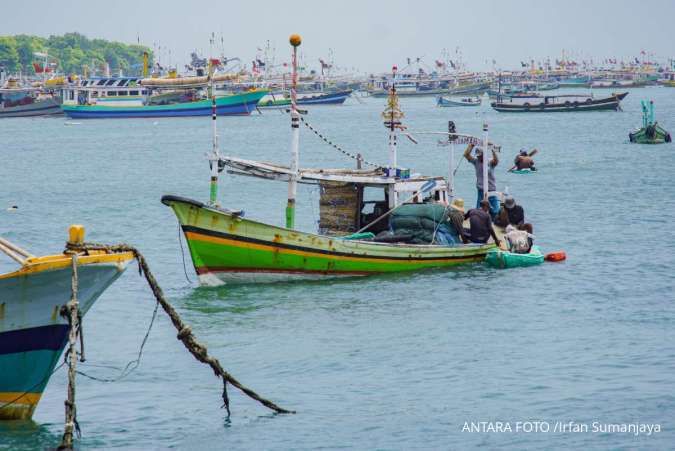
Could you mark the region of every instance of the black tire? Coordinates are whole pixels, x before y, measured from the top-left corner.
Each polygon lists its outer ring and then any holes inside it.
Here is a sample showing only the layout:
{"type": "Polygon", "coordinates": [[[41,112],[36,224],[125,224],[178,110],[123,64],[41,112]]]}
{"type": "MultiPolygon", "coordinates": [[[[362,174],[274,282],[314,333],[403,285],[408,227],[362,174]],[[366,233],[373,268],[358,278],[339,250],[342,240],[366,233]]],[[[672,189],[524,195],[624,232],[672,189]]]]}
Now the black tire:
{"type": "Polygon", "coordinates": [[[576,101],[572,103],[573,107],[573,108],[577,109],[579,107],[579,103],[580,102],[576,101]]]}
{"type": "Polygon", "coordinates": [[[523,104],[525,111],[530,111],[530,106],[531,106],[529,102],[527,102],[523,104]]]}

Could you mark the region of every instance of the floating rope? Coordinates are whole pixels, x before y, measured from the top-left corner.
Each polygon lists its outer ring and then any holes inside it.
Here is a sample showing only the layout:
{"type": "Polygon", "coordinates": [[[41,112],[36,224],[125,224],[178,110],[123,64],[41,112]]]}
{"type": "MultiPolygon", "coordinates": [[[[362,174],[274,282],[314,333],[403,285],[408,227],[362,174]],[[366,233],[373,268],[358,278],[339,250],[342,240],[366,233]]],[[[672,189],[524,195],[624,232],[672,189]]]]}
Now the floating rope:
{"type": "Polygon", "coordinates": [[[222,396],[225,408],[230,416],[229,399],[227,392],[227,384],[229,383],[249,397],[275,412],[284,414],[295,413],[295,411],[284,409],[271,401],[260,396],[252,390],[244,386],[223,368],[217,359],[209,355],[206,347],[197,341],[190,327],[184,323],[179,315],[173,307],[166,299],[161,288],[151,272],[144,256],[134,247],[125,244],[109,245],[94,243],[84,243],[80,244],[66,243],[66,252],[106,251],[111,253],[132,252],[138,263],[139,274],[145,277],[156,300],[170,318],[172,323],[178,332],[177,339],[181,341],[186,348],[197,360],[210,366],[216,376],[221,378],[223,382],[223,391],[222,396]]]}
{"type": "Polygon", "coordinates": [[[364,159],[358,154],[356,155],[345,150],[341,147],[330,140],[318,131],[313,127],[301,116],[300,119],[303,124],[317,136],[326,143],[346,156],[350,158],[361,162],[367,165],[377,168],[382,166],[368,161],[364,159]]]}

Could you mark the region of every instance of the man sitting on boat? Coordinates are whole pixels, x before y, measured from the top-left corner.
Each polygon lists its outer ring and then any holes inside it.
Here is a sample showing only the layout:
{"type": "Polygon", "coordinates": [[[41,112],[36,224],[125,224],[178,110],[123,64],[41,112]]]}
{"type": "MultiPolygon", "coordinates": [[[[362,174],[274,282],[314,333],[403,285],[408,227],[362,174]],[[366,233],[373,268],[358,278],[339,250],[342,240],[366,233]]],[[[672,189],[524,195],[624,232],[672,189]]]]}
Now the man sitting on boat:
{"type": "Polygon", "coordinates": [[[507,227],[508,225],[519,226],[524,223],[524,211],[523,207],[517,204],[512,196],[507,196],[504,201],[503,205],[494,221],[497,226],[503,227],[507,227]]]}
{"type": "Polygon", "coordinates": [[[505,240],[510,252],[520,254],[526,254],[530,252],[533,246],[534,236],[532,233],[532,227],[530,223],[526,223],[521,225],[517,228],[512,225],[507,225],[504,237],[505,240]]]}
{"type": "Polygon", "coordinates": [[[532,157],[539,151],[535,149],[528,153],[525,149],[521,149],[519,153],[514,160],[514,166],[508,171],[519,170],[527,170],[536,171],[535,165],[532,157]]]}
{"type": "MultiPolygon", "coordinates": [[[[474,143],[470,143],[467,147],[463,156],[475,167],[476,175],[477,198],[476,209],[480,208],[482,202],[484,198],[483,185],[483,150],[480,148],[476,149],[475,157],[471,154],[474,147],[474,143]]],[[[499,161],[495,150],[492,147],[492,159],[488,164],[488,193],[489,211],[492,217],[496,216],[500,209],[500,204],[499,199],[496,193],[496,182],[494,170],[499,161]]]]}
{"type": "Polygon", "coordinates": [[[467,242],[464,232],[463,221],[464,223],[464,201],[460,198],[455,198],[452,202],[448,211],[448,217],[447,221],[449,224],[449,230],[451,234],[456,237],[456,243],[467,242]]]}
{"type": "Polygon", "coordinates": [[[483,244],[487,243],[491,235],[496,245],[500,247],[500,242],[493,228],[491,217],[489,213],[490,209],[490,204],[487,200],[480,201],[480,208],[471,209],[465,214],[464,218],[469,220],[470,229],[464,229],[464,236],[469,242],[483,244]]]}

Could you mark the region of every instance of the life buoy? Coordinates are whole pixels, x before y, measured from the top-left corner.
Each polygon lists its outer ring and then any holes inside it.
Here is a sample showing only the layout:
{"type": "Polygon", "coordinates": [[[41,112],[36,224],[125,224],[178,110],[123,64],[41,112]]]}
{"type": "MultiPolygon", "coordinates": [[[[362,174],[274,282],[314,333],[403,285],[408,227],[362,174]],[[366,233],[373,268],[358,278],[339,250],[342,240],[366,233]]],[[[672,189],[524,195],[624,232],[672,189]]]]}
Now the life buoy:
{"type": "Polygon", "coordinates": [[[525,110],[528,111],[530,110],[530,105],[531,107],[530,103],[526,102],[523,105],[525,110]]]}
{"type": "Polygon", "coordinates": [[[572,105],[573,105],[573,109],[574,107],[575,109],[579,107],[579,103],[578,101],[574,101],[572,105]]]}
{"type": "Polygon", "coordinates": [[[592,100],[589,98],[584,102],[588,105],[591,105],[592,104],[592,100]]]}
{"type": "Polygon", "coordinates": [[[571,102],[570,101],[566,101],[564,104],[565,107],[569,108],[571,106],[571,102]]]}

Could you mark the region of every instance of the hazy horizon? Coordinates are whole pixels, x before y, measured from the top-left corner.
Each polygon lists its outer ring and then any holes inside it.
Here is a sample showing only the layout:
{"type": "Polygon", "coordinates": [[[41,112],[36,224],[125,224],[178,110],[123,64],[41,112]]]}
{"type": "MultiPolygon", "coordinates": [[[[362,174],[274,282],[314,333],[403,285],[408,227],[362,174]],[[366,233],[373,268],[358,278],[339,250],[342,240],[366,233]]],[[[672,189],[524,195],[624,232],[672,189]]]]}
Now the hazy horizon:
{"type": "Polygon", "coordinates": [[[292,32],[303,36],[301,52],[308,66],[318,68],[318,58],[329,59],[332,50],[336,67],[365,72],[385,72],[393,65],[404,66],[407,58],[420,57],[429,67],[447,51],[454,60],[458,48],[468,69],[479,70],[492,69],[494,60],[497,69],[517,69],[522,61],[560,58],[564,49],[577,60],[630,59],[644,52],[663,62],[675,56],[673,45],[675,33],[670,22],[675,14],[675,1],[653,0],[643,9],[650,12],[648,31],[635,24],[636,10],[634,2],[605,0],[586,2],[578,0],[545,3],[540,1],[504,2],[492,1],[455,4],[434,1],[365,3],[349,0],[324,8],[305,0],[292,3],[262,2],[252,6],[194,1],[186,8],[184,2],[136,2],[121,0],[105,8],[94,8],[91,2],[66,0],[55,3],[37,0],[30,3],[13,4],[11,15],[3,15],[0,24],[3,35],[26,34],[45,36],[77,32],[92,38],[100,38],[128,43],[139,43],[158,50],[158,56],[164,64],[178,65],[179,70],[189,61],[191,52],[196,50],[203,56],[208,55],[210,35],[215,31],[218,43],[216,53],[220,54],[220,36],[224,37],[224,54],[229,57],[239,57],[247,67],[268,40],[275,51],[277,62],[288,61],[290,52],[287,39],[292,32]]]}

